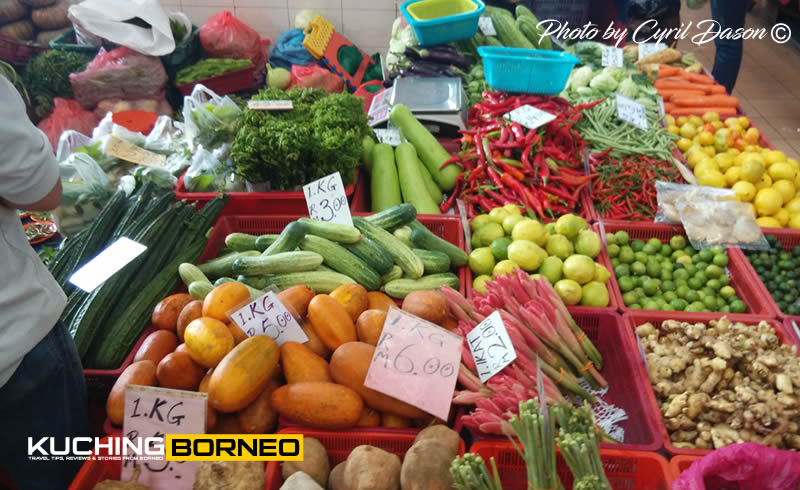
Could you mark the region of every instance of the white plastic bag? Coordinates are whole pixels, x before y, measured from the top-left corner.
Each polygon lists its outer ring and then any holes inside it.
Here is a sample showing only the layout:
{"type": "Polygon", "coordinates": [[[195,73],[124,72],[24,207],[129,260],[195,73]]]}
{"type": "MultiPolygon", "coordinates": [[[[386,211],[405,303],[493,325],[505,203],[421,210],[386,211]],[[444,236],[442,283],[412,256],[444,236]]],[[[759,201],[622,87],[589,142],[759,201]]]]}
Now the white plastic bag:
{"type": "Polygon", "coordinates": [[[68,130],[61,134],[58,144],[56,154],[56,159],[59,163],[64,160],[77,150],[91,144],[91,138],[77,131],[72,130],[68,130]]]}
{"type": "MultiPolygon", "coordinates": [[[[79,4],[71,6],[68,11],[68,16],[76,27],[76,31],[86,32],[121,46],[125,46],[144,54],[155,56],[162,56],[172,53],[175,49],[176,44],[171,31],[168,12],[163,8],[158,0],[85,0],[79,4]],[[149,28],[137,26],[123,21],[139,17],[150,25],[149,28]]],[[[191,33],[191,24],[187,28],[191,33]]]]}
{"type": "Polygon", "coordinates": [[[681,220],[679,207],[681,203],[702,201],[706,200],[711,201],[726,201],[735,200],[736,194],[732,189],[717,188],[708,186],[702,186],[686,184],[680,184],[663,181],[656,181],[655,186],[657,193],[657,198],[658,208],[654,221],[658,223],[675,224],[680,224],[681,220]]]}
{"type": "Polygon", "coordinates": [[[91,221],[101,210],[113,193],[114,187],[106,174],[94,159],[85,152],[72,153],[66,160],[58,164],[62,186],[62,204],[52,212],[53,219],[60,233],[65,236],[72,236],[88,225],[91,221]]]}
{"type": "Polygon", "coordinates": [[[696,249],[700,249],[717,247],[730,248],[739,248],[749,250],[769,250],[770,246],[763,234],[749,203],[736,201],[696,200],[691,202],[685,201],[678,204],[681,221],[691,244],[696,249]]]}
{"type": "Polygon", "coordinates": [[[183,116],[185,125],[184,132],[190,148],[201,146],[207,149],[214,149],[223,144],[232,142],[236,134],[236,124],[243,113],[237,104],[227,96],[221,97],[201,84],[196,84],[190,96],[184,98],[183,116]]]}
{"type": "Polygon", "coordinates": [[[211,192],[218,191],[224,188],[224,168],[222,162],[218,159],[210,152],[200,146],[195,152],[191,164],[184,177],[184,185],[187,191],[192,192],[211,192]]]}

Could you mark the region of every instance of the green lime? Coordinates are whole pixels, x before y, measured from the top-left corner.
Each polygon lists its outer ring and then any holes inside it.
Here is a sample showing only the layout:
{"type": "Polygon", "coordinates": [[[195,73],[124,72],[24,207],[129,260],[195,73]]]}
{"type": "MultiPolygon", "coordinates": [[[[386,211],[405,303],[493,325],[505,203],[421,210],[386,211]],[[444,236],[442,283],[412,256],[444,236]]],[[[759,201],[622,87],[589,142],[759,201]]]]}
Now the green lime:
{"type": "Polygon", "coordinates": [[[678,250],[683,249],[686,245],[686,238],[680,235],[676,235],[670,238],[669,244],[672,249],[678,250]]]}
{"type": "Polygon", "coordinates": [[[705,262],[699,261],[694,262],[694,264],[697,271],[705,271],[709,264],[705,262]]]}
{"type": "Polygon", "coordinates": [[[574,249],[572,244],[566,236],[559,234],[549,236],[549,239],[546,244],[546,250],[549,255],[556,256],[564,260],[566,259],[574,253],[574,249]]]}
{"type": "Polygon", "coordinates": [[[711,250],[707,249],[703,249],[698,252],[699,257],[700,255],[700,260],[707,263],[711,262],[713,259],[714,254],[711,250]]]}
{"type": "Polygon", "coordinates": [[[706,276],[711,279],[718,279],[724,274],[724,270],[719,266],[713,264],[706,267],[705,272],[706,276]]]}
{"type": "Polygon", "coordinates": [[[595,273],[593,279],[593,281],[599,282],[605,284],[610,280],[610,274],[608,270],[604,265],[595,262],[595,273]]]}
{"type": "Polygon", "coordinates": [[[492,271],[492,276],[503,276],[509,274],[518,269],[519,269],[519,265],[512,261],[507,259],[499,262],[495,265],[492,271]]]}
{"type": "Polygon", "coordinates": [[[660,255],[664,257],[669,258],[672,252],[672,248],[667,244],[662,244],[661,247],[660,251],[660,255]]]}
{"type": "Polygon", "coordinates": [[[674,291],[668,291],[664,292],[664,298],[665,300],[670,302],[676,300],[674,299],[678,299],[678,294],[674,291]]]}
{"type": "Polygon", "coordinates": [[[616,268],[621,263],[617,257],[613,257],[610,261],[612,266],[612,268],[616,268]]]}
{"type": "Polygon", "coordinates": [[[731,303],[730,304],[730,309],[732,313],[744,313],[747,311],[747,307],[745,303],[740,300],[738,300],[731,303]]]}
{"type": "Polygon", "coordinates": [[[513,240],[528,240],[540,246],[544,246],[548,240],[548,235],[547,231],[543,225],[537,221],[530,219],[522,219],[512,228],[511,235],[513,240]]]}
{"type": "Polygon", "coordinates": [[[660,243],[655,245],[651,244],[650,242],[646,243],[642,249],[643,252],[648,255],[654,255],[660,252],[661,247],[660,243]]]}
{"type": "Polygon", "coordinates": [[[617,277],[618,278],[625,277],[630,275],[630,266],[627,264],[620,264],[614,268],[614,272],[617,277]]]}
{"type": "Polygon", "coordinates": [[[707,286],[706,286],[701,289],[702,293],[706,296],[714,296],[716,295],[716,291],[713,289],[707,286]]]}
{"type": "Polygon", "coordinates": [[[716,310],[719,311],[726,306],[727,306],[727,303],[725,299],[717,296],[716,301],[716,306],[717,306],[716,310]]]}
{"type": "Polygon", "coordinates": [[[653,237],[646,242],[646,244],[656,247],[656,246],[660,248],[662,244],[661,240],[657,238],[653,237]]]}
{"type": "Polygon", "coordinates": [[[614,245],[616,245],[616,235],[611,233],[606,233],[606,238],[605,236],[607,246],[614,245]]]}
{"type": "Polygon", "coordinates": [[[591,281],[584,285],[582,289],[582,297],[580,303],[581,305],[595,307],[607,307],[609,303],[609,294],[606,285],[599,282],[591,281]]]}
{"type": "Polygon", "coordinates": [[[685,253],[681,250],[676,250],[671,253],[670,257],[673,262],[677,261],[678,258],[682,256],[685,256],[685,253]]]}
{"type": "Polygon", "coordinates": [[[689,272],[682,268],[680,269],[676,269],[673,274],[673,279],[677,281],[686,281],[689,277],[689,272]]]}
{"type": "Polygon", "coordinates": [[[591,230],[584,230],[579,232],[574,245],[576,253],[589,256],[589,257],[594,258],[598,256],[602,249],[602,242],[598,234],[591,230]]]}
{"type": "Polygon", "coordinates": [[[623,301],[626,305],[630,306],[632,304],[637,302],[639,298],[638,294],[632,291],[628,291],[630,292],[627,292],[622,295],[623,301]]]}
{"type": "Polygon", "coordinates": [[[700,290],[701,291],[696,291],[698,296],[699,301],[701,301],[705,298],[706,294],[704,291],[700,290]]]}
{"type": "Polygon", "coordinates": [[[694,275],[693,277],[697,279],[700,283],[700,287],[699,285],[698,288],[702,288],[708,280],[708,276],[702,270],[698,270],[694,275]]]}
{"type": "Polygon", "coordinates": [[[483,226],[476,232],[476,237],[478,235],[481,246],[487,247],[495,240],[503,237],[505,233],[502,226],[498,223],[490,222],[483,226]]]}
{"type": "Polygon", "coordinates": [[[622,263],[626,264],[630,264],[634,262],[635,258],[635,254],[630,246],[624,246],[620,248],[619,259],[622,263]]]}
{"type": "Polygon", "coordinates": [[[643,251],[639,251],[641,252],[635,252],[634,254],[635,260],[641,262],[645,264],[649,261],[651,257],[646,253],[643,251]]]}
{"type": "Polygon", "coordinates": [[[476,234],[472,234],[471,239],[471,243],[472,249],[480,248],[481,246],[480,236],[476,234]]]}
{"type": "Polygon", "coordinates": [[[688,295],[689,295],[690,289],[685,285],[680,285],[676,290],[676,292],[679,298],[687,299],[688,295]]]}
{"type": "Polygon", "coordinates": [[[703,282],[695,276],[695,277],[690,278],[687,282],[688,285],[691,289],[696,291],[703,287],[703,282]]]}
{"type": "Polygon", "coordinates": [[[723,286],[720,290],[720,296],[727,300],[734,296],[736,293],[733,287],[727,286],[723,286]]]}
{"type": "Polygon", "coordinates": [[[531,241],[525,240],[515,240],[507,247],[508,258],[520,266],[524,270],[528,272],[536,271],[542,263],[542,255],[537,251],[540,247],[531,241]]]}
{"type": "Polygon", "coordinates": [[[688,305],[687,301],[679,298],[679,299],[674,300],[670,303],[676,310],[677,311],[681,311],[685,309],[688,305]]]}
{"type": "Polygon", "coordinates": [[[676,287],[675,283],[670,280],[664,280],[661,285],[661,289],[666,292],[667,291],[675,291],[676,287]]]}
{"type": "Polygon", "coordinates": [[[642,287],[647,295],[651,296],[655,295],[658,290],[658,285],[655,281],[651,279],[646,279],[643,283],[642,287]]]}
{"type": "Polygon", "coordinates": [[[632,291],[634,289],[634,285],[633,281],[631,277],[626,276],[618,278],[618,284],[621,291],[626,292],[632,291]]]}
{"type": "Polygon", "coordinates": [[[490,221],[498,224],[502,224],[503,220],[511,214],[505,209],[500,207],[490,210],[489,217],[490,221]]]}
{"type": "Polygon", "coordinates": [[[630,309],[637,310],[643,309],[642,308],[642,306],[640,304],[636,303],[634,304],[628,305],[630,309]]]}
{"type": "Polygon", "coordinates": [[[486,275],[491,274],[495,265],[495,258],[490,248],[488,247],[475,248],[470,254],[468,262],[470,268],[475,275],[486,275]]]}
{"type": "Polygon", "coordinates": [[[638,275],[644,275],[646,272],[646,267],[644,263],[637,261],[638,262],[634,262],[631,266],[631,270],[633,274],[638,275]]]}
{"type": "Polygon", "coordinates": [[[478,275],[473,281],[472,286],[474,290],[481,294],[486,294],[487,290],[486,286],[486,282],[492,280],[491,276],[485,275],[478,275]]]}
{"type": "Polygon", "coordinates": [[[676,259],[676,263],[684,265],[689,265],[693,262],[691,257],[687,255],[682,255],[676,259]]]}
{"type": "Polygon", "coordinates": [[[690,303],[699,301],[700,297],[700,293],[697,291],[693,290],[689,290],[683,298],[684,299],[690,303]]]}
{"type": "Polygon", "coordinates": [[[615,240],[618,245],[623,246],[627,245],[629,241],[629,235],[626,231],[620,230],[615,233],[615,240]]]}
{"type": "Polygon", "coordinates": [[[656,261],[648,261],[646,268],[646,272],[648,276],[655,278],[660,277],[661,273],[661,265],[656,261]]]}
{"type": "Polygon", "coordinates": [[[730,306],[726,304],[719,310],[722,313],[731,313],[730,306]]]}
{"type": "Polygon", "coordinates": [[[670,304],[665,304],[661,309],[664,311],[676,311],[675,307],[670,304]]]}
{"type": "Polygon", "coordinates": [[[567,305],[577,305],[581,300],[583,292],[581,285],[575,281],[570,279],[562,279],[554,284],[554,289],[562,300],[567,305]]]}
{"type": "Polygon", "coordinates": [[[693,264],[689,263],[691,264],[685,264],[684,267],[685,269],[688,273],[690,277],[694,275],[697,271],[697,267],[693,264]]]}
{"type": "Polygon", "coordinates": [[[556,222],[555,226],[557,234],[561,234],[572,240],[576,239],[579,233],[584,230],[588,230],[588,225],[584,218],[571,214],[568,214],[560,217],[556,222]]]}
{"type": "Polygon", "coordinates": [[[635,251],[633,252],[638,252],[643,250],[645,244],[643,241],[636,239],[631,242],[631,248],[635,251]]]}
{"type": "Polygon", "coordinates": [[[713,311],[717,309],[717,305],[716,298],[712,296],[706,296],[703,300],[703,302],[706,308],[713,311]]]}
{"type": "Polygon", "coordinates": [[[707,287],[715,291],[718,291],[722,287],[720,281],[717,279],[710,279],[706,284],[707,287]]]}
{"type": "Polygon", "coordinates": [[[645,299],[642,304],[642,308],[648,310],[658,310],[658,304],[654,301],[650,299],[645,299]]]}
{"type": "Polygon", "coordinates": [[[556,235],[555,224],[551,222],[544,225],[546,230],[547,231],[549,235],[556,235]]]}
{"type": "Polygon", "coordinates": [[[641,287],[644,279],[643,276],[633,276],[634,285],[635,289],[637,287],[641,287]]]}
{"type": "Polygon", "coordinates": [[[563,278],[562,273],[563,262],[559,257],[553,256],[549,256],[544,260],[539,268],[539,273],[547,279],[552,284],[554,284],[563,278]]]}
{"type": "Polygon", "coordinates": [[[508,258],[508,247],[511,245],[512,241],[509,237],[503,237],[495,240],[491,243],[489,247],[496,260],[504,260],[508,258]]]}
{"type": "Polygon", "coordinates": [[[669,264],[665,264],[667,265],[662,265],[661,276],[662,277],[660,277],[662,281],[669,281],[673,280],[673,275],[671,271],[671,265],[669,264]]]}
{"type": "Polygon", "coordinates": [[[470,224],[471,230],[475,232],[485,225],[490,222],[489,216],[484,214],[485,215],[479,215],[474,218],[473,219],[470,224]]]}
{"type": "Polygon", "coordinates": [[[720,267],[724,267],[728,265],[729,261],[729,257],[725,254],[718,254],[714,256],[713,260],[713,264],[720,267]]]}
{"type": "Polygon", "coordinates": [[[726,286],[729,285],[730,281],[730,278],[726,275],[724,275],[719,278],[719,279],[722,286],[726,286]]]}
{"type": "Polygon", "coordinates": [[[633,290],[639,297],[643,297],[647,296],[643,288],[641,287],[637,287],[633,290]]]}
{"type": "Polygon", "coordinates": [[[612,258],[617,258],[620,252],[620,247],[616,244],[609,244],[608,246],[608,250],[609,256],[612,258]]]}
{"type": "Polygon", "coordinates": [[[519,206],[515,204],[508,204],[503,206],[504,209],[511,215],[520,215],[520,217],[522,213],[521,210],[519,206]]]}
{"type": "Polygon", "coordinates": [[[521,215],[515,214],[509,214],[502,222],[502,224],[504,231],[507,235],[510,235],[516,224],[525,219],[521,215]]]}

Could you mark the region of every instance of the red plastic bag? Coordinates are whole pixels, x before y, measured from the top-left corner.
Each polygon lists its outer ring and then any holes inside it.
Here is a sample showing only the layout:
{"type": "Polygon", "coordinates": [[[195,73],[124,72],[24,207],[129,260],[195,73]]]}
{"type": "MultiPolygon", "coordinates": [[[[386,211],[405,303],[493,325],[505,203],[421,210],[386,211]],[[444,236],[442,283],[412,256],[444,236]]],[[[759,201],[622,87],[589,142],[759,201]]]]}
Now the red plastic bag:
{"type": "Polygon", "coordinates": [[[54,151],[58,146],[59,139],[62,133],[67,130],[74,130],[84,134],[91,135],[94,129],[99,124],[99,119],[95,116],[93,112],[85,110],[77,101],[69,99],[54,98],[54,109],[50,116],[39,123],[38,128],[45,133],[49,140],[54,151]]]}
{"type": "Polygon", "coordinates": [[[800,453],[780,450],[754,443],[741,443],[721,448],[696,461],[673,483],[672,490],[717,490],[725,488],[734,488],[740,490],[777,490],[796,489],[800,483],[800,453]]]}
{"type": "Polygon", "coordinates": [[[292,65],[291,71],[292,79],[290,87],[297,86],[307,88],[317,88],[322,89],[329,93],[341,93],[344,89],[344,79],[340,77],[328,70],[314,63],[307,66],[297,65],[292,65]]]}
{"type": "Polygon", "coordinates": [[[262,41],[260,35],[254,30],[238,19],[229,10],[224,10],[218,14],[211,17],[200,27],[199,38],[205,53],[210,57],[219,58],[250,59],[258,70],[265,64],[266,56],[264,46],[269,40],[262,41]]]}

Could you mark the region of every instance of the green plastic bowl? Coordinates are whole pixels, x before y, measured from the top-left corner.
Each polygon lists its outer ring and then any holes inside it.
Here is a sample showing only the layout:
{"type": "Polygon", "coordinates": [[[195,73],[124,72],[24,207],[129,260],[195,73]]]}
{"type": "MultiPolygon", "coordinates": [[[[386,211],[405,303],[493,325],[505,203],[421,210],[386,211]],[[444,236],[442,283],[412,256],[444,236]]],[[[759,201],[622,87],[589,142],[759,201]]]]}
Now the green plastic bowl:
{"type": "Polygon", "coordinates": [[[413,19],[421,21],[430,20],[472,12],[478,8],[475,2],[468,0],[422,0],[424,1],[415,2],[407,7],[407,11],[413,19]]]}

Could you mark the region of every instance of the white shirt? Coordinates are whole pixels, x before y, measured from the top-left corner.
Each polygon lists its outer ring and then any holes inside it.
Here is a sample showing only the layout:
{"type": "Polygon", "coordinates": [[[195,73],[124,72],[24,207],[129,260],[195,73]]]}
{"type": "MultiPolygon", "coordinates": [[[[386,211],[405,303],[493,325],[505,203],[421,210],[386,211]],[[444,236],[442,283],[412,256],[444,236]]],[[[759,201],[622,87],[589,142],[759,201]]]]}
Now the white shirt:
{"type": "MultiPolygon", "coordinates": [[[[16,210],[0,204],[0,387],[4,385],[13,374],[26,354],[48,334],[59,318],[66,303],[66,296],[28,242],[16,210]]],[[[4,76],[0,76],[0,197],[20,205],[35,203],[45,197],[59,180],[59,169],[47,137],[32,124],[27,116],[25,106],[18,92],[4,76]]]]}

